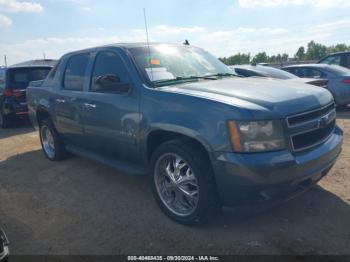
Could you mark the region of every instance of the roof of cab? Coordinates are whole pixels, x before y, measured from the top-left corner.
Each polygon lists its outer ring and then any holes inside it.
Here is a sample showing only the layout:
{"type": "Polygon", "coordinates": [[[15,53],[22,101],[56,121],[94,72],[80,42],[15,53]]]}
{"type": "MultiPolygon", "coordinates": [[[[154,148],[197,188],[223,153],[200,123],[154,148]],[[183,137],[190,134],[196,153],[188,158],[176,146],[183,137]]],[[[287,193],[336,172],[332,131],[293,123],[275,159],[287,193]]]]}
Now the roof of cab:
{"type": "Polygon", "coordinates": [[[155,46],[162,45],[179,46],[183,46],[187,47],[187,46],[191,47],[191,45],[186,45],[178,43],[168,43],[150,42],[151,43],[143,42],[136,42],[132,43],[116,43],[100,46],[93,47],[79,50],[74,51],[66,53],[64,56],[67,55],[84,52],[95,51],[102,48],[114,48],[112,47],[128,49],[142,47],[155,46]]]}

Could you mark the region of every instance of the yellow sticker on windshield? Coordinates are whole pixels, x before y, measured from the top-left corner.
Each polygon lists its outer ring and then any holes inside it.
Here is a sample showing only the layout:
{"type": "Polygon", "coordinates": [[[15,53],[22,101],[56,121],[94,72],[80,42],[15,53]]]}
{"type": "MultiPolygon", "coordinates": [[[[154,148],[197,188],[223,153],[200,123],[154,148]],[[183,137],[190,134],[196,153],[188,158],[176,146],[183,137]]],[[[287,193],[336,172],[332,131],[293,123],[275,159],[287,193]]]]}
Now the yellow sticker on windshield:
{"type": "Polygon", "coordinates": [[[151,65],[160,65],[161,64],[160,60],[156,59],[151,59],[150,62],[151,65]]]}

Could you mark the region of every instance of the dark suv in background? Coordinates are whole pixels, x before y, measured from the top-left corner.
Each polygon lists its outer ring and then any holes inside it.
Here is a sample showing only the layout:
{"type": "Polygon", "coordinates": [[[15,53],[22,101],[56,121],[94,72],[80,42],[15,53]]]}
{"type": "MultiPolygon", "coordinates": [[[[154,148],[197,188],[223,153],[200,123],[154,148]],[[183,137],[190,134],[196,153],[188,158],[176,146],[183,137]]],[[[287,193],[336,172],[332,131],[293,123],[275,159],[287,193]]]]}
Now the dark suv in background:
{"type": "Polygon", "coordinates": [[[26,100],[26,89],[29,84],[29,82],[46,78],[47,74],[56,63],[56,60],[33,60],[0,69],[0,127],[4,128],[8,126],[12,120],[21,117],[26,116],[28,112],[26,100]]]}
{"type": "Polygon", "coordinates": [[[318,63],[322,64],[337,65],[345,67],[350,68],[350,51],[346,51],[348,52],[342,52],[330,54],[321,59],[318,63]]]}

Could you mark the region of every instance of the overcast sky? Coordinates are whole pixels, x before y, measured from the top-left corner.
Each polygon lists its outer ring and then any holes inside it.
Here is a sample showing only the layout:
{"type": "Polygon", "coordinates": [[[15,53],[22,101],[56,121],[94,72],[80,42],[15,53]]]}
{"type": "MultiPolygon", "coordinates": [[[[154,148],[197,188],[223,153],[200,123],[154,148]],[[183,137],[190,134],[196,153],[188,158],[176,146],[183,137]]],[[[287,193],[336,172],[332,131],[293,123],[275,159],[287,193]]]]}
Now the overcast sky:
{"type": "Polygon", "coordinates": [[[269,55],[285,52],[292,56],[300,45],[306,45],[311,39],[327,45],[335,44],[339,42],[350,44],[350,0],[204,0],[148,0],[32,0],[28,1],[14,0],[0,0],[0,66],[4,62],[3,55],[7,55],[9,64],[31,59],[42,58],[44,51],[47,58],[58,58],[66,52],[83,48],[116,42],[125,42],[146,41],[143,16],[143,6],[147,11],[150,41],[181,42],[187,39],[193,44],[204,48],[218,56],[226,56],[240,52],[249,52],[253,55],[261,51],[266,51],[269,55]]]}

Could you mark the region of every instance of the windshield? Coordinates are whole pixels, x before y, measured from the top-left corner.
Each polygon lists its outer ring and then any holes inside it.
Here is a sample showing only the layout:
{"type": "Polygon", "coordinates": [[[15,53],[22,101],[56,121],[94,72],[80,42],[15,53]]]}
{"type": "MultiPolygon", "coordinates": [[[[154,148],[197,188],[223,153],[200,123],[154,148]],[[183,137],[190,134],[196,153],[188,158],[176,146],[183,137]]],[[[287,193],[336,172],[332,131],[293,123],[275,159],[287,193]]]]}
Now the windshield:
{"type": "MultiPolygon", "coordinates": [[[[209,76],[216,76],[220,77],[233,75],[233,72],[224,64],[207,52],[199,48],[187,46],[157,45],[152,45],[149,47],[138,47],[129,49],[139,69],[143,73],[147,80],[153,83],[162,83],[171,84],[171,82],[177,83],[186,79],[192,81],[198,81],[198,78],[209,76]]],[[[205,78],[209,80],[213,78],[205,78]]]]}
{"type": "Polygon", "coordinates": [[[31,81],[41,80],[45,79],[47,75],[51,69],[50,67],[42,67],[38,68],[15,68],[9,69],[7,79],[8,87],[12,89],[24,89],[28,86],[31,81]]]}

